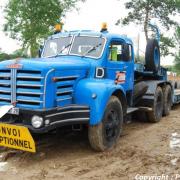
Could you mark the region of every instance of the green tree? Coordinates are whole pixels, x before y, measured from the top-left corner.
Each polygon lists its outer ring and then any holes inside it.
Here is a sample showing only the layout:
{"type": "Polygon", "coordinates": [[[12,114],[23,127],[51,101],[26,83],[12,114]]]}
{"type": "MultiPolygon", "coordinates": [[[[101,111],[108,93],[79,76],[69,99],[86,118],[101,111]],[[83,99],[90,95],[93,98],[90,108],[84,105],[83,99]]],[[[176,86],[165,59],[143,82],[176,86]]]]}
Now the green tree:
{"type": "MultiPolygon", "coordinates": [[[[143,25],[144,30],[146,39],[147,41],[149,38],[149,34],[148,32],[149,28],[148,24],[149,24],[152,18],[154,18],[158,20],[160,24],[168,30],[173,26],[177,24],[172,18],[169,18],[173,15],[174,15],[180,11],[180,5],[179,0],[132,0],[124,4],[126,8],[129,12],[128,15],[124,18],[120,20],[118,20],[117,24],[122,23],[123,25],[127,25],[131,22],[138,24],[143,25]]],[[[167,55],[169,54],[167,46],[170,47],[174,47],[172,38],[170,38],[163,36],[162,41],[163,51],[164,49],[163,55],[167,55]]]]}
{"type": "Polygon", "coordinates": [[[175,69],[178,74],[180,74],[180,51],[179,51],[175,58],[175,69]]]}
{"type": "Polygon", "coordinates": [[[5,10],[6,15],[5,16],[6,20],[6,24],[4,26],[4,30],[9,33],[9,35],[13,38],[18,40],[22,42],[22,45],[24,49],[30,49],[31,56],[34,57],[37,55],[37,50],[39,46],[39,42],[44,38],[48,36],[52,31],[55,24],[59,22],[61,17],[63,17],[68,10],[76,6],[76,2],[79,0],[23,0],[9,0],[9,2],[5,10]]]}
{"type": "Polygon", "coordinates": [[[165,56],[168,55],[176,56],[175,55],[174,51],[170,51],[172,50],[176,47],[174,38],[170,38],[165,36],[162,34],[161,35],[160,43],[161,55],[165,56]]]}
{"type": "Polygon", "coordinates": [[[178,52],[175,57],[175,68],[179,75],[180,73],[180,26],[178,26],[176,30],[175,36],[176,40],[176,44],[178,48],[178,52]]]}
{"type": "Polygon", "coordinates": [[[20,58],[27,58],[28,56],[24,51],[23,49],[19,49],[15,51],[11,54],[9,54],[2,52],[0,52],[0,61],[13,59],[20,58]]]}

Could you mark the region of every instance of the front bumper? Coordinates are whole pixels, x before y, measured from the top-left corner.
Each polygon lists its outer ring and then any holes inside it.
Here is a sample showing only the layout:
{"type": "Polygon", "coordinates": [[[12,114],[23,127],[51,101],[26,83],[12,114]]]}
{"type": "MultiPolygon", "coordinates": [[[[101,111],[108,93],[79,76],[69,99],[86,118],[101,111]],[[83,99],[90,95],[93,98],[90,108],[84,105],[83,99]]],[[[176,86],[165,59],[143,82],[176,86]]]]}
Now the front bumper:
{"type": "Polygon", "coordinates": [[[88,124],[90,117],[90,110],[88,106],[76,105],[68,105],[70,106],[63,107],[59,107],[51,109],[45,110],[34,110],[20,109],[19,114],[20,115],[15,115],[7,114],[3,117],[0,120],[0,122],[4,123],[8,123],[12,124],[17,125],[28,127],[29,130],[33,133],[44,133],[62,126],[78,124],[88,124]],[[31,118],[35,115],[40,116],[44,119],[42,127],[41,127],[37,129],[34,128],[31,123],[31,118]],[[49,123],[50,124],[45,124],[46,119],[47,121],[48,119],[49,123]]]}

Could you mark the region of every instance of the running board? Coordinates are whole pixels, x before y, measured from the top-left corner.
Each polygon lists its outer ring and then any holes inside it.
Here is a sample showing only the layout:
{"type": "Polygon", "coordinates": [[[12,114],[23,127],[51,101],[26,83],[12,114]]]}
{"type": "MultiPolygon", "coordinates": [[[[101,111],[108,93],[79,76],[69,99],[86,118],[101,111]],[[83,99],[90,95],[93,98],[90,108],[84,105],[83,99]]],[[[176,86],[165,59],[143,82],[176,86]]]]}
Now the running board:
{"type": "Polygon", "coordinates": [[[143,111],[148,112],[152,111],[152,108],[148,107],[131,107],[127,109],[127,115],[132,113],[136,111],[143,111]]]}
{"type": "Polygon", "coordinates": [[[140,109],[138,108],[131,107],[127,109],[127,114],[130,114],[140,109]]]}

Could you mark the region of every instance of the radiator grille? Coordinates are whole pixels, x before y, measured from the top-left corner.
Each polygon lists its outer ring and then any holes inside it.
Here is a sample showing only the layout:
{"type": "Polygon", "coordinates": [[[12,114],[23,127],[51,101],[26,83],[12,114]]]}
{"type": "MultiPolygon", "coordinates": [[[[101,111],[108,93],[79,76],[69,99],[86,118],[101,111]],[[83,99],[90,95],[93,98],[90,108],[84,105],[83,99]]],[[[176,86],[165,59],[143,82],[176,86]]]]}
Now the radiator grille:
{"type": "Polygon", "coordinates": [[[10,104],[16,102],[16,106],[18,107],[25,108],[41,108],[43,103],[42,98],[43,100],[43,89],[44,87],[43,82],[44,78],[41,75],[41,71],[20,70],[14,69],[10,69],[12,70],[0,70],[0,105],[10,104]]]}
{"type": "Polygon", "coordinates": [[[0,105],[6,105],[11,103],[11,71],[9,70],[0,70],[0,105]]]}
{"type": "Polygon", "coordinates": [[[77,75],[72,75],[74,76],[69,76],[59,77],[57,78],[56,87],[57,91],[56,92],[56,97],[57,105],[64,106],[62,105],[71,104],[72,102],[73,88],[76,81],[79,76],[77,75]]]}

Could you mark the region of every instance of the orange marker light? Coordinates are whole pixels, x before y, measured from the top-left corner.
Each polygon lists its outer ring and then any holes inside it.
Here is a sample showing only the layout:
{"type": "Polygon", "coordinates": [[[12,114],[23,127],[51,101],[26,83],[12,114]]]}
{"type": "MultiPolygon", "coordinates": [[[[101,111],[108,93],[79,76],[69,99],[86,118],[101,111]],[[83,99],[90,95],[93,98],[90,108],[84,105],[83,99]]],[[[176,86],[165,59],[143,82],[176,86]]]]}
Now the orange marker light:
{"type": "Polygon", "coordinates": [[[60,24],[56,24],[55,27],[55,32],[61,32],[62,30],[62,25],[60,24]]]}
{"type": "Polygon", "coordinates": [[[105,23],[102,23],[101,32],[107,31],[107,23],[103,22],[105,23]]]}
{"type": "Polygon", "coordinates": [[[102,23],[102,29],[107,29],[107,23],[103,22],[105,23],[102,23]]]}

